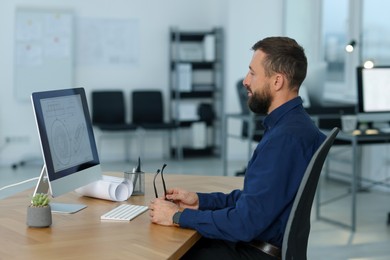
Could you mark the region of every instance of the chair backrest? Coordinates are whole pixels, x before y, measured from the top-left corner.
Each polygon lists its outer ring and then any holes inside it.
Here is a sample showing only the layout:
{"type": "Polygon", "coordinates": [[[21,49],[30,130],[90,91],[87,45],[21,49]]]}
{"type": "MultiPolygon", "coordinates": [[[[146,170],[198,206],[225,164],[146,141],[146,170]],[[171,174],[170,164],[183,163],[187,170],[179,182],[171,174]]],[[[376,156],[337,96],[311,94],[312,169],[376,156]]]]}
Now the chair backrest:
{"type": "Polygon", "coordinates": [[[246,115],[251,113],[247,104],[248,97],[247,90],[243,85],[243,79],[239,79],[241,80],[238,80],[236,85],[239,101],[239,102],[241,109],[241,113],[246,115]]]}
{"type": "Polygon", "coordinates": [[[307,259],[307,247],[310,230],[310,218],[311,210],[318,182],[322,169],[324,163],[328,153],[339,131],[339,130],[336,126],[330,133],[325,140],[317,150],[313,156],[307,167],[296,195],[286,227],[283,240],[282,251],[282,260],[291,260],[296,259],[303,260],[307,259]]]}
{"type": "MultiPolygon", "coordinates": [[[[241,113],[244,115],[250,115],[251,113],[247,103],[248,99],[248,95],[247,90],[243,85],[243,80],[245,79],[239,79],[236,84],[237,92],[241,109],[241,113]]],[[[254,130],[253,128],[254,133],[253,140],[257,142],[259,142],[263,136],[262,132],[264,131],[264,127],[261,120],[255,120],[254,125],[254,130]]],[[[249,126],[247,121],[243,121],[242,124],[241,135],[243,138],[247,138],[249,130],[248,127],[249,126]]]]}
{"type": "Polygon", "coordinates": [[[126,122],[124,95],[122,91],[118,90],[119,91],[113,90],[115,91],[92,91],[92,120],[93,124],[122,124],[126,122]]]}
{"type": "Polygon", "coordinates": [[[158,90],[136,90],[132,92],[132,123],[138,124],[147,123],[163,123],[164,119],[163,102],[162,92],[158,90]]]}

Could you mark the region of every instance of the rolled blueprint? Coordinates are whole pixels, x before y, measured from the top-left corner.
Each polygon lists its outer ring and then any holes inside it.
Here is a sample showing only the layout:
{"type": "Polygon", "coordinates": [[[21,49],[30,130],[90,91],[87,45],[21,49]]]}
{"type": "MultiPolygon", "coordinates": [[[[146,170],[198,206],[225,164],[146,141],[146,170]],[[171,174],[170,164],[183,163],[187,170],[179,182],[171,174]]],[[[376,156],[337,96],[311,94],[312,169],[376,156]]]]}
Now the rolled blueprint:
{"type": "Polygon", "coordinates": [[[102,199],[114,201],[124,201],[128,199],[131,195],[133,191],[133,186],[130,180],[122,178],[110,176],[103,175],[101,180],[96,181],[80,188],[76,189],[76,192],[84,196],[92,197],[102,199]]]}

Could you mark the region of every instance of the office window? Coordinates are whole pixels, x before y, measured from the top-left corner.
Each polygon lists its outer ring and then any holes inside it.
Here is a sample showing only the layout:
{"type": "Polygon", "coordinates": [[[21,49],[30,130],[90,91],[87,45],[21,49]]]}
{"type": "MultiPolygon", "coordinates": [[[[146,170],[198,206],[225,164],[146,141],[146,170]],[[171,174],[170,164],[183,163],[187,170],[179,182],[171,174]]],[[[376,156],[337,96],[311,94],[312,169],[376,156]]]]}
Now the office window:
{"type": "Polygon", "coordinates": [[[345,45],[348,39],[348,0],[322,0],[322,15],[323,51],[324,59],[327,64],[327,69],[326,80],[332,82],[345,82],[346,59],[345,45]]]}
{"type": "Polygon", "coordinates": [[[387,13],[390,7],[390,1],[386,0],[299,0],[291,1],[285,0],[286,6],[285,31],[287,36],[292,36],[305,46],[306,52],[312,63],[324,61],[327,65],[325,88],[325,99],[343,102],[353,103],[357,101],[356,90],[356,66],[362,66],[365,61],[372,60],[375,65],[390,65],[390,23],[387,13]],[[346,53],[345,46],[353,40],[356,42],[355,50],[350,53],[346,53]]]}
{"type": "Polygon", "coordinates": [[[388,18],[390,7],[390,1],[386,0],[363,0],[362,14],[361,45],[361,63],[369,60],[373,61],[375,65],[390,65],[390,20],[388,18]]]}
{"type": "Polygon", "coordinates": [[[343,0],[322,0],[322,26],[323,56],[327,66],[326,84],[332,90],[341,94],[345,98],[352,101],[356,99],[356,67],[362,65],[368,60],[373,61],[375,65],[390,65],[390,51],[388,47],[390,44],[390,20],[386,19],[390,5],[390,1],[386,0],[363,0],[359,1],[343,0]],[[344,46],[352,40],[356,41],[355,51],[352,53],[347,53],[344,46]]]}

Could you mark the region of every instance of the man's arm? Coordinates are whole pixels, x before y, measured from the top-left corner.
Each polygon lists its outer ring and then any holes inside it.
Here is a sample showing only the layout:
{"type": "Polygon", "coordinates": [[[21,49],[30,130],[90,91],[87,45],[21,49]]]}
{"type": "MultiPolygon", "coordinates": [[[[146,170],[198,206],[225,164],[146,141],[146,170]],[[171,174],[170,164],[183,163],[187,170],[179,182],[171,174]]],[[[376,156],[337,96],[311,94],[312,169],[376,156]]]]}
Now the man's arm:
{"type": "MultiPolygon", "coordinates": [[[[234,241],[249,241],[260,238],[265,240],[273,238],[277,235],[282,236],[292,202],[295,195],[301,179],[310,158],[306,158],[299,143],[295,140],[287,137],[282,137],[266,144],[262,147],[256,149],[245,176],[244,189],[235,204],[229,207],[216,210],[194,210],[186,209],[182,212],[179,223],[181,227],[195,229],[204,236],[210,238],[234,241]]],[[[218,201],[214,199],[213,202],[218,201]]]]}
{"type": "Polygon", "coordinates": [[[241,194],[241,190],[233,190],[230,194],[225,194],[220,192],[206,193],[197,193],[199,200],[199,209],[202,210],[215,210],[224,208],[234,206],[236,202],[239,198],[241,194]]]}

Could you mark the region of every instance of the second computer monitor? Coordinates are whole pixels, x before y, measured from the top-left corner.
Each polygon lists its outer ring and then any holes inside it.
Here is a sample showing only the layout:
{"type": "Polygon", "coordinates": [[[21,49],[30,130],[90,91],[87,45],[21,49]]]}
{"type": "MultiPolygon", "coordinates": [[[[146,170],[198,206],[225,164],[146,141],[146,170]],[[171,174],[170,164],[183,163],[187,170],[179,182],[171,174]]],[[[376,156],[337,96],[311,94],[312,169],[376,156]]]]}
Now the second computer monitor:
{"type": "Polygon", "coordinates": [[[357,83],[358,105],[358,118],[360,122],[370,122],[374,123],[383,122],[389,122],[390,120],[390,81],[390,66],[383,66],[381,67],[366,68],[360,67],[357,68],[357,83]]]}

